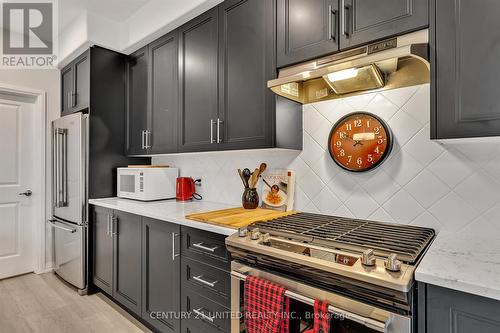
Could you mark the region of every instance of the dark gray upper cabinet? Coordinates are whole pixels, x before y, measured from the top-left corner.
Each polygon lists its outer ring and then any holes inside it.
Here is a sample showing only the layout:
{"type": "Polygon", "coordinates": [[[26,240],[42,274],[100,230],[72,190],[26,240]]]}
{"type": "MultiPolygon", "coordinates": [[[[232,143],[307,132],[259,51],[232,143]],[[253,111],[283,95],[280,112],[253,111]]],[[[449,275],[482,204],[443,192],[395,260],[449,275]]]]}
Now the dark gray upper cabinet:
{"type": "Polygon", "coordinates": [[[138,315],[141,315],[141,299],[142,301],[141,276],[142,269],[141,244],[142,220],[140,216],[120,211],[115,211],[113,220],[112,233],[114,237],[114,256],[113,267],[114,271],[113,288],[112,296],[124,306],[138,315]]]}
{"type": "Polygon", "coordinates": [[[74,61],[74,87],[73,98],[72,102],[74,110],[81,110],[86,108],[89,106],[90,98],[90,52],[86,52],[79,57],[74,61]]]}
{"type": "Polygon", "coordinates": [[[431,139],[442,139],[495,136],[500,136],[500,109],[498,105],[498,79],[500,72],[498,65],[498,60],[500,56],[500,45],[498,41],[500,2],[491,0],[478,2],[470,0],[457,1],[451,0],[431,0],[431,9],[430,40],[431,58],[431,139]]]}
{"type": "Polygon", "coordinates": [[[485,333],[496,333],[500,332],[500,302],[495,300],[431,285],[420,285],[419,288],[425,291],[424,299],[425,303],[419,305],[419,316],[425,316],[425,318],[419,318],[419,333],[443,333],[447,332],[462,333],[478,332],[485,333]]]}
{"type": "Polygon", "coordinates": [[[148,99],[151,104],[149,107],[150,111],[148,128],[151,132],[150,137],[150,153],[166,153],[177,152],[178,126],[178,44],[177,31],[174,31],[153,42],[149,47],[149,67],[151,72],[148,76],[150,79],[150,98],[148,99]]]}
{"type": "Polygon", "coordinates": [[[142,293],[143,297],[142,314],[142,318],[148,322],[161,332],[179,332],[180,328],[180,320],[174,316],[170,318],[154,318],[150,315],[157,312],[168,313],[176,313],[180,311],[180,259],[179,255],[180,251],[180,225],[173,224],[144,217],[143,220],[143,246],[142,253],[143,261],[142,271],[143,276],[142,293]]]}
{"type": "Polygon", "coordinates": [[[344,49],[368,43],[375,40],[381,39],[426,27],[429,23],[428,6],[428,0],[340,0],[342,12],[340,21],[340,48],[344,49]]]}
{"type": "Polygon", "coordinates": [[[90,61],[91,53],[89,49],[61,70],[61,111],[62,115],[80,111],[89,108],[90,98],[90,76],[91,72],[90,65],[90,61]]]}
{"type": "Polygon", "coordinates": [[[112,295],[113,263],[113,239],[110,233],[110,218],[113,214],[113,210],[95,206],[93,208],[93,250],[94,254],[93,267],[93,283],[109,295],[112,295]]]}
{"type": "Polygon", "coordinates": [[[216,125],[218,110],[218,87],[217,83],[218,69],[218,13],[216,7],[192,20],[179,29],[180,104],[180,129],[179,150],[184,151],[205,151],[218,149],[215,143],[216,135],[216,125]]]}
{"type": "Polygon", "coordinates": [[[66,114],[71,113],[72,107],[71,102],[72,98],[71,96],[73,88],[73,75],[74,73],[73,66],[69,65],[61,70],[61,113],[66,114]]]}
{"type": "Polygon", "coordinates": [[[281,67],[338,51],[339,49],[338,39],[339,13],[339,0],[277,0],[277,66],[281,67]]]}
{"type": "Polygon", "coordinates": [[[127,134],[126,136],[127,140],[127,154],[132,155],[147,154],[146,143],[146,131],[148,127],[148,48],[144,47],[131,55],[128,61],[127,68],[127,124],[126,128],[127,134]]]}
{"type": "Polygon", "coordinates": [[[272,147],[274,130],[275,96],[267,86],[267,81],[275,77],[275,45],[274,40],[275,10],[273,1],[265,0],[227,0],[219,6],[219,113],[215,131],[216,140],[219,144],[219,149],[236,149],[272,147]]]}

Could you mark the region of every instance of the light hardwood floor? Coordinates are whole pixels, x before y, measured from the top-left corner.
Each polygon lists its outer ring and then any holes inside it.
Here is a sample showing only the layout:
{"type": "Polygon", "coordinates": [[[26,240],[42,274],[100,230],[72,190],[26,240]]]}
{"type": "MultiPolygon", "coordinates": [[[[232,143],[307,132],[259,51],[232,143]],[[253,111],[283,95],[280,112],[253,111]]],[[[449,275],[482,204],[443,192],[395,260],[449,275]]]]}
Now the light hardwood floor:
{"type": "Polygon", "coordinates": [[[60,280],[52,273],[39,275],[29,274],[8,279],[0,280],[0,333],[26,333],[30,332],[51,333],[76,333],[80,332],[111,333],[117,332],[130,333],[150,332],[127,313],[113,304],[105,296],[98,294],[87,296],[79,296],[75,290],[60,280]]]}

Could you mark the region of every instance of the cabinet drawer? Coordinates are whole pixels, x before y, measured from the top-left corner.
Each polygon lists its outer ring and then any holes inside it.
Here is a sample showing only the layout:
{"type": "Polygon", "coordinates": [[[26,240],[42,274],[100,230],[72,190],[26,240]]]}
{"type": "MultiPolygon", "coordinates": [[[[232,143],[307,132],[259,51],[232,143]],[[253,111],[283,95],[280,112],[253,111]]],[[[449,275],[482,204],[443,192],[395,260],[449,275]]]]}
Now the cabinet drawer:
{"type": "Polygon", "coordinates": [[[186,227],[182,227],[182,247],[181,251],[183,256],[203,262],[224,270],[229,271],[230,269],[230,256],[225,246],[225,236],[195,229],[186,227]]]}
{"type": "Polygon", "coordinates": [[[189,318],[181,321],[182,332],[186,332],[185,326],[194,328],[190,332],[230,332],[230,310],[227,308],[200,295],[188,289],[183,289],[182,304],[182,310],[191,314],[189,318]]]}
{"type": "Polygon", "coordinates": [[[227,272],[191,259],[186,258],[182,258],[182,279],[183,289],[195,291],[201,295],[217,302],[225,306],[230,307],[230,274],[227,272]]]}

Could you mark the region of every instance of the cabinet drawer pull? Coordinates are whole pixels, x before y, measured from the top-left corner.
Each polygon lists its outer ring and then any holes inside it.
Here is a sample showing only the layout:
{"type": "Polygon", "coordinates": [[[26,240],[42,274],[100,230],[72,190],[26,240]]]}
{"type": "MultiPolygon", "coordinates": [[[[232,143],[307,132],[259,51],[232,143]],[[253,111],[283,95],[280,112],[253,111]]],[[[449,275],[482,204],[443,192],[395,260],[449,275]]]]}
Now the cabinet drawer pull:
{"type": "Polygon", "coordinates": [[[212,118],[210,121],[210,144],[213,144],[215,142],[214,139],[214,126],[215,122],[212,118]]]}
{"type": "Polygon", "coordinates": [[[203,279],[202,280],[203,275],[198,275],[200,276],[193,276],[192,279],[200,283],[208,286],[213,288],[218,282],[218,280],[211,282],[207,281],[203,279]]]}
{"type": "Polygon", "coordinates": [[[202,241],[201,243],[196,243],[192,245],[193,247],[206,251],[213,253],[219,248],[219,246],[209,247],[204,246],[202,241]]]}
{"type": "Polygon", "coordinates": [[[204,308],[200,308],[198,309],[193,309],[193,312],[199,317],[203,320],[206,320],[212,323],[214,323],[214,317],[211,317],[207,315],[200,311],[204,308]]]}

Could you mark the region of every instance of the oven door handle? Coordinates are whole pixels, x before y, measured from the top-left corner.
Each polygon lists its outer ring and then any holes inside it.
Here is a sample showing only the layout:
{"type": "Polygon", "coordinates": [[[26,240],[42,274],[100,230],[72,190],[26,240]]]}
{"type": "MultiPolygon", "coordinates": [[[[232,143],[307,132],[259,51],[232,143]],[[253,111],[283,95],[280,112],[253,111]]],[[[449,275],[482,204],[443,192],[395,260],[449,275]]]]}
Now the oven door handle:
{"type": "MultiPolygon", "coordinates": [[[[393,319],[393,315],[389,315],[385,322],[380,321],[353,313],[330,305],[328,309],[330,313],[343,317],[363,325],[367,327],[377,331],[386,333],[393,319]]],[[[302,295],[289,290],[288,289],[285,293],[286,296],[290,298],[312,306],[314,306],[315,300],[307,296],[302,295]]],[[[240,280],[244,281],[248,275],[235,271],[231,271],[231,276],[240,280]]]]}

